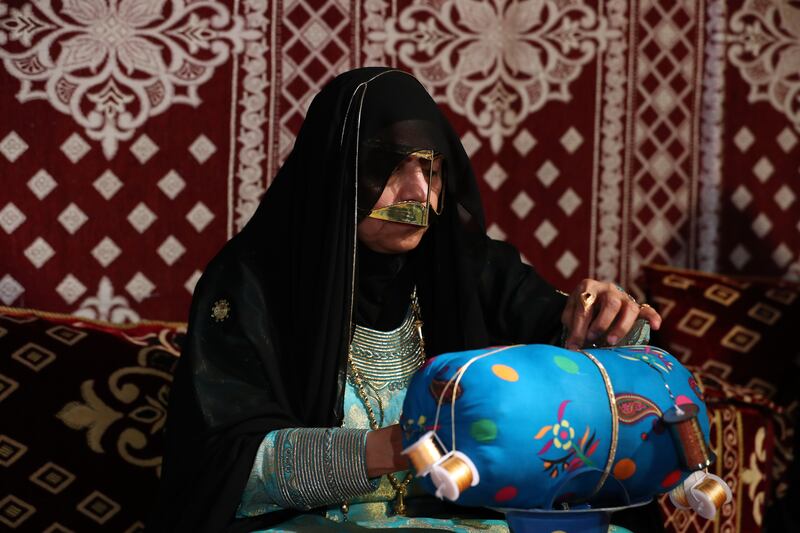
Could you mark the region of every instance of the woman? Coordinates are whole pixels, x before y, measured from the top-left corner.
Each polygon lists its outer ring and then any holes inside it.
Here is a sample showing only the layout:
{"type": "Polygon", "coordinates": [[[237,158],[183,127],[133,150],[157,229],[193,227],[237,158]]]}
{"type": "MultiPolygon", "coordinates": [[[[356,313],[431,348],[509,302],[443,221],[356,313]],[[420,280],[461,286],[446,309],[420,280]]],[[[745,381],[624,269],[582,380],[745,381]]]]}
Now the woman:
{"type": "MultiPolygon", "coordinates": [[[[558,292],[521,261],[514,247],[486,238],[478,188],[467,157],[456,134],[419,82],[406,73],[382,68],[366,68],[344,73],[327,85],[312,102],[293,149],[248,225],[209,264],[194,294],[188,337],[171,392],[162,485],[151,529],[171,531],[249,531],[291,520],[323,526],[338,518],[355,528],[361,499],[393,500],[408,513],[414,499],[404,497],[409,489],[402,474],[385,479],[374,497],[378,476],[408,468],[401,454],[397,418],[405,382],[427,356],[497,344],[556,342],[566,325],[569,347],[604,335],[610,342],[626,333],[640,314],[657,328],[660,318],[650,309],[641,309],[612,285],[586,280],[569,298],[558,292]],[[391,342],[402,356],[377,367],[369,363],[392,354],[391,342]],[[292,517],[311,507],[318,516],[292,517]]],[[[394,515],[386,504],[382,517],[372,504],[369,525],[403,526],[420,524],[394,515]]]]}

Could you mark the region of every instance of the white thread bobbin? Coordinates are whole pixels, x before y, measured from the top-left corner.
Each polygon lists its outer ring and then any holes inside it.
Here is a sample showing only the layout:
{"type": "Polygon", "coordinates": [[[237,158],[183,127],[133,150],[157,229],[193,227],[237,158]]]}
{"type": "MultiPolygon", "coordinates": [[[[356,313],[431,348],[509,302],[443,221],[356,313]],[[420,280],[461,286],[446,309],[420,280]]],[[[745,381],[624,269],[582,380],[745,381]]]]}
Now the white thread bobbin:
{"type": "Polygon", "coordinates": [[[409,458],[416,472],[416,477],[422,477],[429,474],[434,464],[440,461],[445,456],[444,447],[434,431],[429,431],[424,434],[414,443],[404,449],[401,453],[409,458]]]}
{"type": "Polygon", "coordinates": [[[696,471],[686,478],[683,483],[669,492],[670,500],[678,509],[692,509],[705,519],[713,519],[718,511],[723,505],[732,501],[732,493],[725,481],[715,475],[700,471],[696,471]]]}
{"type": "Polygon", "coordinates": [[[436,487],[436,496],[441,499],[446,498],[451,501],[455,501],[463,491],[478,484],[480,480],[479,473],[473,462],[463,453],[459,451],[451,451],[433,465],[430,473],[432,481],[436,487]]]}

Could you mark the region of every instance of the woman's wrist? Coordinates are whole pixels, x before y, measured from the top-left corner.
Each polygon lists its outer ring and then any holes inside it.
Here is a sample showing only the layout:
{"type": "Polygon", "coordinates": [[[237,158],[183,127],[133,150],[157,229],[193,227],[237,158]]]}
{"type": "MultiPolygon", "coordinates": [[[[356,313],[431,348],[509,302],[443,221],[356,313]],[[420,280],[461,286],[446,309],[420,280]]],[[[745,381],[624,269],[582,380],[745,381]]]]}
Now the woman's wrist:
{"type": "Polygon", "coordinates": [[[371,478],[394,472],[405,470],[409,468],[407,457],[402,455],[402,431],[399,423],[394,425],[368,432],[366,442],[366,457],[367,475],[371,478]]]}

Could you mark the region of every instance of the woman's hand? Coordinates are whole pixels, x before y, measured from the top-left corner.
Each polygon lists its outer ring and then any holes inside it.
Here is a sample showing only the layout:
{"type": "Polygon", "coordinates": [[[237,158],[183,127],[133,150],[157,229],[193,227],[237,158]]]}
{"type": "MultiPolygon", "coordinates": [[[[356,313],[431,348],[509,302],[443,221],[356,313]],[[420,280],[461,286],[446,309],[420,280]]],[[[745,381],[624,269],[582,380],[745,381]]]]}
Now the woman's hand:
{"type": "Polygon", "coordinates": [[[399,423],[367,433],[366,450],[367,474],[370,479],[385,474],[409,469],[408,459],[402,453],[402,431],[399,423]]]}
{"type": "Polygon", "coordinates": [[[646,319],[653,330],[659,330],[662,320],[660,316],[651,306],[637,304],[633,298],[614,284],[585,278],[570,295],[561,317],[562,322],[568,334],[565,344],[566,349],[576,350],[584,346],[587,341],[594,342],[604,338],[607,345],[614,345],[628,333],[638,318],[646,319]]]}

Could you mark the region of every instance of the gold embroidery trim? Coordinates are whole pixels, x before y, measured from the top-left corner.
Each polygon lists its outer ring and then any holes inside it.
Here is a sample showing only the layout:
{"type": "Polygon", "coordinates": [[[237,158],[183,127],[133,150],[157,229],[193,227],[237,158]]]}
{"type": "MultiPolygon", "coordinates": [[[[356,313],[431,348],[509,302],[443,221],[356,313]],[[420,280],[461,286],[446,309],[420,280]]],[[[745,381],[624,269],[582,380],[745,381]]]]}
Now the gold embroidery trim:
{"type": "Polygon", "coordinates": [[[612,432],[609,452],[606,464],[604,468],[603,473],[592,493],[586,500],[590,499],[596,495],[604,485],[611,471],[612,466],[614,462],[617,450],[619,433],[619,426],[618,413],[615,395],[610,378],[606,370],[600,361],[594,355],[582,350],[578,350],[593,362],[597,367],[603,379],[609,401],[609,405],[612,419],[612,432]]]}

